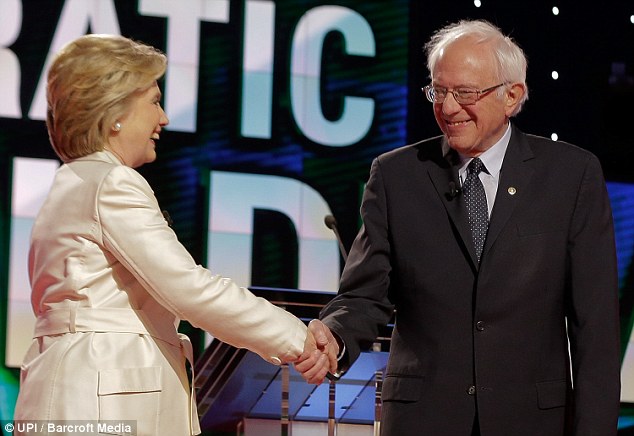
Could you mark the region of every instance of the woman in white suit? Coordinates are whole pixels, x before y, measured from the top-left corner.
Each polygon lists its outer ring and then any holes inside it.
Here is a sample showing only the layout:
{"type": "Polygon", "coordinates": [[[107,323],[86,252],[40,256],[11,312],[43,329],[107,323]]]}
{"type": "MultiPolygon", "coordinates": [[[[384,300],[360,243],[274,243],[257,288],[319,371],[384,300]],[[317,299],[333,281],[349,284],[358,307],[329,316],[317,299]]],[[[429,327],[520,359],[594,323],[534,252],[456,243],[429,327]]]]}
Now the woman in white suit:
{"type": "Polygon", "coordinates": [[[305,359],[327,359],[322,338],[317,349],[314,338],[299,319],[222,277],[196,264],[164,219],[156,199],[145,179],[133,169],[156,159],[155,142],[169,121],[161,106],[157,81],[166,71],[165,55],[149,46],[115,35],[87,35],[68,44],[57,56],[48,72],[48,106],[47,125],[52,146],[64,163],[57,172],[53,185],[33,227],[29,263],[33,309],[37,318],[34,339],[21,368],[21,385],[15,412],[15,420],[74,421],[86,422],[135,421],[137,435],[190,435],[200,433],[193,394],[186,371],[186,361],[192,359],[192,347],[187,337],[176,332],[181,318],[234,346],[249,349],[275,365],[305,359]]]}

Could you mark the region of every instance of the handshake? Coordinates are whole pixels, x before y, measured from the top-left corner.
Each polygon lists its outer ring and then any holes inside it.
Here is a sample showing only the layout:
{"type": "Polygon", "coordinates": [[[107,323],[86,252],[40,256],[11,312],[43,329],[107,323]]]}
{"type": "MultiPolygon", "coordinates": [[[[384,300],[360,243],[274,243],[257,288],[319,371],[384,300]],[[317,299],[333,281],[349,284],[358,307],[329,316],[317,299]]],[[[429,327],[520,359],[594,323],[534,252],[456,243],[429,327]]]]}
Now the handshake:
{"type": "Polygon", "coordinates": [[[328,327],[319,320],[313,319],[309,324],[303,352],[300,356],[294,363],[295,368],[306,381],[311,384],[321,384],[328,373],[336,373],[338,364],[337,359],[340,348],[337,341],[328,327]]]}

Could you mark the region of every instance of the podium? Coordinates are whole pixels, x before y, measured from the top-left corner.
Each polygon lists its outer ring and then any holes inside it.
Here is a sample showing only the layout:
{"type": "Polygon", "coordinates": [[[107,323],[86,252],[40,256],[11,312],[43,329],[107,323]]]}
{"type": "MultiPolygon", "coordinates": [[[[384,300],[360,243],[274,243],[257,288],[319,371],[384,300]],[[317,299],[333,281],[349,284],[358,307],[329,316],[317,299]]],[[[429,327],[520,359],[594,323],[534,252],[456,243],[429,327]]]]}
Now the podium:
{"type": "MultiPolygon", "coordinates": [[[[327,379],[319,386],[307,384],[291,365],[274,366],[253,353],[243,349],[238,349],[215,339],[198,359],[195,364],[195,387],[198,403],[198,410],[203,431],[218,431],[249,435],[248,426],[255,427],[253,434],[271,434],[261,429],[267,426],[281,429],[280,434],[291,434],[292,428],[322,428],[317,434],[326,434],[322,429],[329,426],[331,435],[333,426],[338,428],[338,435],[345,435],[344,428],[352,435],[373,434],[380,408],[380,385],[388,356],[391,326],[387,326],[378,337],[371,350],[363,351],[359,358],[339,381],[329,383],[327,379]]],[[[332,293],[253,287],[251,291],[292,313],[307,322],[318,317],[319,310],[334,297],[332,293]]],[[[313,434],[307,430],[300,434],[313,434]]]]}

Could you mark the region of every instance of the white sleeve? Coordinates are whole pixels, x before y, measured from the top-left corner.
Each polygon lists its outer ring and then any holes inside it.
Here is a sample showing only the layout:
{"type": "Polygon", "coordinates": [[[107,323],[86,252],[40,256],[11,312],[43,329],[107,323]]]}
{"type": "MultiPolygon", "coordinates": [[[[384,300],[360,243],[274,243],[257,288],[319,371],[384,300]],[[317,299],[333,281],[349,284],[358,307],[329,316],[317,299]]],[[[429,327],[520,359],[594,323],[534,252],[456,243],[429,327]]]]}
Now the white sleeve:
{"type": "Polygon", "coordinates": [[[213,273],[197,264],[166,223],[154,194],[144,178],[133,169],[120,165],[111,171],[101,184],[97,200],[97,218],[102,227],[103,244],[137,279],[158,302],[180,318],[211,333],[216,338],[234,346],[251,350],[270,362],[276,364],[296,359],[302,352],[307,329],[303,322],[284,310],[273,305],[266,300],[255,296],[247,289],[239,286],[230,279],[213,273]]]}

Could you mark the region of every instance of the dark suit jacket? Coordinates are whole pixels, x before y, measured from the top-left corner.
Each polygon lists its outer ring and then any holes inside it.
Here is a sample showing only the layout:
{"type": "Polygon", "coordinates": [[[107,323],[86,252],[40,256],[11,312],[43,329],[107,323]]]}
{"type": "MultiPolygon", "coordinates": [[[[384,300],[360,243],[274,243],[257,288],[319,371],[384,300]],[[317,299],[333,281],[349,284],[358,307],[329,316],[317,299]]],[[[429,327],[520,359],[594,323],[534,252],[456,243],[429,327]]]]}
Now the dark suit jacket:
{"type": "Polygon", "coordinates": [[[396,309],[389,361],[384,378],[382,431],[386,435],[470,435],[476,411],[483,436],[608,435],[615,434],[619,409],[620,363],[616,258],[611,211],[600,164],[594,155],[573,145],[524,134],[514,127],[503,165],[481,264],[476,264],[463,197],[450,195],[451,182],[457,183],[457,167],[442,152],[442,136],[391,151],[374,160],[361,209],[363,225],[353,245],[343,273],[339,293],[320,316],[343,340],[347,350],[342,366],[352,364],[362,348],[377,336],[378,326],[386,324],[396,309]]]}

